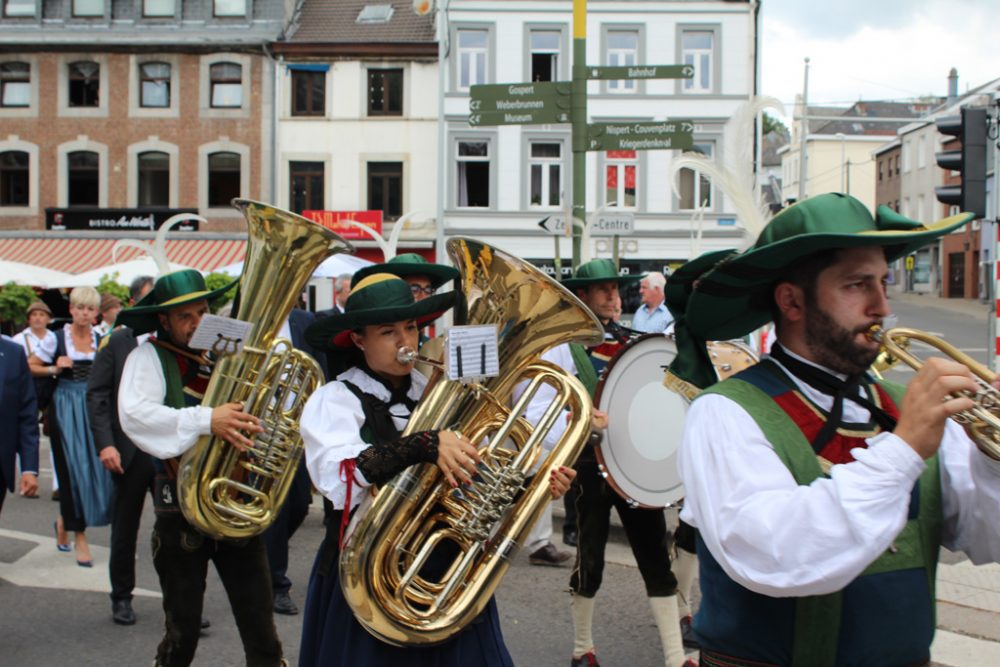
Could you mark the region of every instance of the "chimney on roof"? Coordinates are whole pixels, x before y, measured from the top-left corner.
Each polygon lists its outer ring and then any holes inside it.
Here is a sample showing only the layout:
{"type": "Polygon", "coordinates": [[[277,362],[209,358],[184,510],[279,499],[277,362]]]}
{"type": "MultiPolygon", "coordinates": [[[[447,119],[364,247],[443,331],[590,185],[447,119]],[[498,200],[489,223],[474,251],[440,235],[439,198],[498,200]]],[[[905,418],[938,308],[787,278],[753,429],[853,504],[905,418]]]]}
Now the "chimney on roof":
{"type": "Polygon", "coordinates": [[[948,94],[946,104],[950,106],[956,102],[958,97],[958,76],[957,69],[953,67],[949,72],[948,81],[948,94]]]}

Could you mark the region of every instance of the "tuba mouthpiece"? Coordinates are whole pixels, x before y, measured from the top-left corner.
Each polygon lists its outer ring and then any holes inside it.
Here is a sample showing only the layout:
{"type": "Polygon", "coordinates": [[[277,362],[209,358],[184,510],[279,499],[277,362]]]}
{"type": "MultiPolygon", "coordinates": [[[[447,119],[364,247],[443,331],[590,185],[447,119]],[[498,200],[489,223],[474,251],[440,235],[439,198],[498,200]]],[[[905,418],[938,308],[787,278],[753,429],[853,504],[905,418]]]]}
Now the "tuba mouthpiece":
{"type": "Polygon", "coordinates": [[[408,365],[415,362],[418,358],[418,353],[414,348],[407,346],[403,346],[398,349],[396,356],[397,362],[404,365],[408,365]]]}

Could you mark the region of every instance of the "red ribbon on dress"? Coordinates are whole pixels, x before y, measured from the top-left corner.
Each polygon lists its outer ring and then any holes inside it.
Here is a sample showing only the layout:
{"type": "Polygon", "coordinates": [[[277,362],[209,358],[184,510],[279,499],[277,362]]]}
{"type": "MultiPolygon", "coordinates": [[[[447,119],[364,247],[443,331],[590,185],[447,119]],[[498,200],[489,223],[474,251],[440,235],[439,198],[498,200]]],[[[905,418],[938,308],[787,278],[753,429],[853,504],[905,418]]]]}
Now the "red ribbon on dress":
{"type": "Polygon", "coordinates": [[[346,459],[341,461],[340,466],[340,480],[346,483],[346,499],[341,521],[339,540],[339,547],[343,547],[344,534],[350,519],[350,515],[354,475],[356,468],[356,464],[355,459],[346,459]]]}

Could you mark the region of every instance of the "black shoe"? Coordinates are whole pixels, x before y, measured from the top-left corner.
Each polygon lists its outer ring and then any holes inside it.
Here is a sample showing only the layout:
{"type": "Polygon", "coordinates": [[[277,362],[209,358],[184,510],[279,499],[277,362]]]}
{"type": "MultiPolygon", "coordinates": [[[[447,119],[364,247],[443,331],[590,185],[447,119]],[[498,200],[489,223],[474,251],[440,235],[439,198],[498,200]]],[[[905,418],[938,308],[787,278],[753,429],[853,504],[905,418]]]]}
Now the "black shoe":
{"type": "Polygon", "coordinates": [[[202,616],[200,623],[200,629],[203,630],[207,629],[211,627],[211,623],[207,618],[203,617],[202,616]]]}
{"type": "Polygon", "coordinates": [[[578,544],[577,530],[574,528],[568,528],[563,530],[563,543],[569,546],[576,547],[578,544]]]}
{"type": "Polygon", "coordinates": [[[286,615],[297,615],[299,611],[296,605],[287,592],[276,592],[274,595],[274,600],[273,607],[275,613],[286,615]]]}
{"type": "Polygon", "coordinates": [[[112,618],[115,623],[121,625],[133,625],[136,621],[136,616],[132,608],[130,600],[115,600],[112,606],[113,611],[112,618]]]}
{"type": "Polygon", "coordinates": [[[692,616],[688,615],[680,619],[680,626],[683,646],[687,648],[699,649],[700,645],[695,636],[692,625],[693,625],[692,616]]]}
{"type": "Polygon", "coordinates": [[[571,558],[571,553],[560,551],[550,542],[529,555],[529,562],[533,565],[539,565],[558,566],[571,558]]]}
{"type": "Polygon", "coordinates": [[[54,501],[59,501],[59,490],[57,489],[58,490],[53,490],[51,494],[51,499],[54,501]]]}
{"type": "Polygon", "coordinates": [[[600,667],[599,663],[594,652],[591,651],[578,658],[575,657],[571,659],[571,667],[600,667]]]}

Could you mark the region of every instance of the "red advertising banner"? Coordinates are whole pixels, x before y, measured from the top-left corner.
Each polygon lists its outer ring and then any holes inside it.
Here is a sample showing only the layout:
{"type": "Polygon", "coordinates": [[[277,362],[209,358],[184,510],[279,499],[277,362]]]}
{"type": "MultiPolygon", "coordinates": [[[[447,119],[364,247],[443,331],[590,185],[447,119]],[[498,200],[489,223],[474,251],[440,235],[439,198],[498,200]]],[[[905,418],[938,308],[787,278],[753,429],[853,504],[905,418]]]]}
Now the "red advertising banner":
{"type": "Polygon", "coordinates": [[[335,211],[307,210],[302,212],[303,216],[330,229],[346,240],[370,240],[371,236],[356,226],[344,221],[352,220],[368,227],[373,231],[380,235],[382,234],[382,210],[358,211],[335,211]]]}

